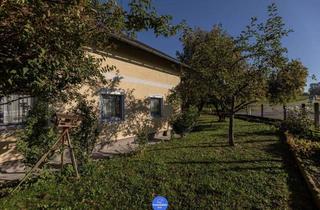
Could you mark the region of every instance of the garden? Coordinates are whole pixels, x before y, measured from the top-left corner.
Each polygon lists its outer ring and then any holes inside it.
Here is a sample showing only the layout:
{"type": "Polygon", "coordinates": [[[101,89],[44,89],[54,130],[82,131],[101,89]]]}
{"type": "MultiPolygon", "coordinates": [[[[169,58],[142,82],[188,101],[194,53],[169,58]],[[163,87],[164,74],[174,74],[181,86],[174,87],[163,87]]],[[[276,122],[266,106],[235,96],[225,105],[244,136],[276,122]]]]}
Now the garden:
{"type": "Polygon", "coordinates": [[[170,209],[248,209],[252,208],[259,209],[315,209],[311,196],[296,166],[286,145],[280,141],[273,126],[258,123],[236,120],[235,130],[237,142],[236,147],[229,147],[227,140],[228,123],[217,123],[210,115],[200,116],[194,131],[182,138],[174,139],[170,141],[148,146],[139,152],[128,156],[120,156],[109,160],[93,161],[81,169],[81,180],[75,180],[69,177],[72,171],[67,168],[61,173],[44,173],[38,180],[26,183],[19,192],[2,198],[0,202],[3,209],[67,208],[74,209],[146,209],[151,208],[151,201],[157,195],[165,196],[168,200],[170,209]]]}
{"type": "MultiPolygon", "coordinates": [[[[0,62],[3,69],[1,76],[5,79],[0,81],[0,107],[24,98],[7,100],[10,95],[19,93],[36,99],[33,107],[28,107],[16,147],[23,156],[26,164],[33,165],[51,148],[59,135],[59,120],[54,120],[58,112],[69,112],[79,119],[70,135],[72,139],[77,161],[73,160],[74,167],[79,166],[80,179],[73,178],[75,170],[69,164],[60,171],[42,167],[39,174],[25,181],[17,191],[11,192],[17,183],[0,185],[0,209],[149,209],[154,196],[161,195],[168,199],[170,209],[315,209],[320,206],[319,178],[320,173],[319,164],[320,157],[319,132],[314,131],[304,110],[295,110],[283,120],[238,118],[238,112],[262,101],[283,106],[301,97],[308,78],[308,69],[300,59],[290,57],[283,41],[292,31],[285,23],[274,3],[267,7],[267,12],[261,20],[254,16],[239,34],[229,33],[222,25],[213,23],[210,30],[189,26],[183,21],[174,25],[170,15],[159,15],[151,0],[131,0],[125,8],[116,1],[101,2],[97,1],[13,1],[3,1],[0,11],[1,31],[0,62]],[[102,101],[109,101],[111,107],[115,107],[106,122],[102,122],[103,113],[109,106],[102,103],[98,106],[91,98],[90,94],[101,97],[103,90],[120,90],[123,76],[118,68],[112,64],[102,65],[116,46],[110,41],[113,36],[133,38],[139,33],[149,30],[156,36],[179,36],[182,48],[176,55],[179,66],[178,84],[170,86],[163,95],[168,98],[159,99],[157,115],[160,121],[151,125],[153,119],[148,108],[151,103],[149,94],[133,103],[135,97],[129,97],[133,90],[120,96],[107,97],[102,101]],[[112,135],[103,137],[106,142],[115,139],[118,129],[128,130],[127,136],[132,136],[139,145],[138,150],[108,159],[96,160],[91,157],[99,138],[106,133],[112,135]],[[175,134],[172,139],[149,145],[148,138],[165,125],[166,125],[166,133],[173,129],[175,134]],[[84,50],[84,45],[98,50],[105,49],[107,53],[100,58],[92,56],[84,50]],[[129,129],[119,126],[123,122],[130,122],[129,129]],[[130,112],[128,104],[140,112],[130,112]],[[78,91],[88,85],[89,91],[78,91]],[[170,113],[162,109],[168,105],[170,113]],[[114,74],[110,80],[106,73],[114,74]],[[112,97],[117,105],[113,106],[112,97]],[[69,104],[71,109],[64,110],[69,104]],[[6,103],[1,101],[6,96],[6,103]]],[[[157,86],[168,86],[151,79],[145,84],[157,86]]],[[[145,80],[133,79],[138,83],[145,80]]]]}

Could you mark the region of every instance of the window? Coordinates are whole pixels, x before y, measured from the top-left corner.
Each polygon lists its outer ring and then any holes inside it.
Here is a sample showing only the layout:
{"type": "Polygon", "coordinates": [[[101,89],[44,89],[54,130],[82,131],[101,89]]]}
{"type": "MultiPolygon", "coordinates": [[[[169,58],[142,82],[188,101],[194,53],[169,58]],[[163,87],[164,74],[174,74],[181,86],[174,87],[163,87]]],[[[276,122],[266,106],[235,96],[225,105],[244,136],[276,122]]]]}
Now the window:
{"type": "MultiPolygon", "coordinates": [[[[4,123],[4,105],[0,105],[0,123],[4,123]]],[[[0,104],[3,103],[3,98],[0,98],[0,104]]]]}
{"type": "Polygon", "coordinates": [[[152,117],[161,117],[162,115],[162,107],[163,99],[161,98],[155,97],[151,97],[150,100],[150,112],[152,117]]]}
{"type": "Polygon", "coordinates": [[[2,105],[0,105],[0,124],[6,125],[13,124],[20,124],[24,122],[29,111],[32,107],[33,106],[34,98],[30,97],[27,95],[12,94],[12,95],[7,96],[0,99],[0,103],[6,103],[2,105]]]}
{"type": "Polygon", "coordinates": [[[102,104],[101,111],[102,117],[101,115],[102,120],[122,120],[124,117],[124,97],[123,95],[115,94],[103,94],[102,97],[102,104]]]}

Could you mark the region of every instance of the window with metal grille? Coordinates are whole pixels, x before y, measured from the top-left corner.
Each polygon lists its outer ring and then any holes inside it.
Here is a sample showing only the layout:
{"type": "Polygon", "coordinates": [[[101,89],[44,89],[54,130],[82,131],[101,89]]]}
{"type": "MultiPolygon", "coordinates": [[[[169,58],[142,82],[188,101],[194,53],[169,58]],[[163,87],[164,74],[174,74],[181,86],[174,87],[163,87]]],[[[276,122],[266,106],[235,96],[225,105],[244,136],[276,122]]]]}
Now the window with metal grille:
{"type": "Polygon", "coordinates": [[[4,125],[13,124],[19,124],[25,121],[27,115],[33,104],[33,98],[25,95],[24,95],[13,94],[6,97],[2,97],[0,101],[0,112],[0,124],[4,125]]]}
{"type": "Polygon", "coordinates": [[[102,94],[102,98],[101,96],[102,101],[101,106],[101,116],[102,120],[107,121],[119,120],[123,120],[124,118],[124,96],[119,94],[102,94]]]}
{"type": "Polygon", "coordinates": [[[161,98],[155,97],[151,97],[150,100],[150,113],[152,117],[161,117],[162,115],[162,107],[163,99],[161,98]]]}

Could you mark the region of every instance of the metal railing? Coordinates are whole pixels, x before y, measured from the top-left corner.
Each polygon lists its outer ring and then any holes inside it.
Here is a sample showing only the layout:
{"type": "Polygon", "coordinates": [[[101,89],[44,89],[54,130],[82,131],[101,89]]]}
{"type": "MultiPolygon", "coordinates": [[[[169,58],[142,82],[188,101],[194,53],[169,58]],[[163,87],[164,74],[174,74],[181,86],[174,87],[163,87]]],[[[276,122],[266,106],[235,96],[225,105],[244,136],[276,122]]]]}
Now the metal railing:
{"type": "Polygon", "coordinates": [[[292,104],[285,106],[278,105],[260,104],[256,104],[250,105],[245,109],[238,112],[238,114],[243,114],[252,116],[263,117],[273,119],[281,120],[286,119],[288,112],[288,110],[294,107],[298,108],[303,109],[305,110],[309,117],[313,122],[315,130],[320,130],[319,123],[320,116],[319,111],[319,103],[303,103],[299,104],[295,103],[297,104],[292,104]]]}

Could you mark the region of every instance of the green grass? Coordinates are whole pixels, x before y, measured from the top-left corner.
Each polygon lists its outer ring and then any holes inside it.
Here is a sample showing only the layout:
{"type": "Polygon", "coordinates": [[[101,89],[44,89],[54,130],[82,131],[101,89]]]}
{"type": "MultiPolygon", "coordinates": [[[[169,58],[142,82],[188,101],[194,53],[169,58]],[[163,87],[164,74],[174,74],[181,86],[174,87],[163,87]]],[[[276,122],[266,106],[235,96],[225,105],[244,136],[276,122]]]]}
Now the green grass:
{"type": "Polygon", "coordinates": [[[286,146],[280,143],[271,126],[237,120],[235,129],[237,146],[233,148],[227,145],[227,123],[211,123],[212,117],[202,116],[196,131],[184,138],[149,146],[142,153],[128,157],[119,157],[89,164],[82,173],[81,181],[60,178],[41,179],[35,183],[31,184],[12,196],[0,199],[0,209],[6,209],[26,208],[30,209],[43,208],[58,208],[69,207],[75,209],[151,209],[151,202],[155,195],[164,195],[169,201],[169,209],[292,209],[310,209],[314,208],[308,192],[288,153],[286,146]]]}

